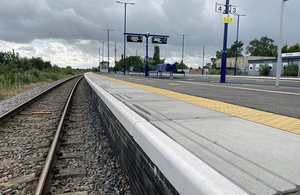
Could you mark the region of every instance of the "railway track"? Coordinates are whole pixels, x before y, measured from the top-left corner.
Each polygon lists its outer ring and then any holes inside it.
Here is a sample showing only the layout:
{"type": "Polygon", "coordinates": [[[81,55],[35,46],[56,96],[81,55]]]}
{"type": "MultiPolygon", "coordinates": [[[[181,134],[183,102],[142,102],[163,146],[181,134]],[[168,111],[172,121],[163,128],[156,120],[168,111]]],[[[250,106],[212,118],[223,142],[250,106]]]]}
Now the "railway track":
{"type": "Polygon", "coordinates": [[[117,160],[109,146],[105,133],[89,100],[90,88],[84,79],[80,80],[76,78],[49,92],[41,98],[32,102],[24,108],[18,108],[18,111],[11,112],[9,116],[2,117],[0,123],[0,194],[58,194],[74,192],[79,192],[87,194],[131,194],[129,185],[127,184],[126,179],[121,170],[117,160]],[[74,91],[74,97],[69,96],[72,90],[74,91]],[[78,81],[78,87],[74,87],[78,81]]]}

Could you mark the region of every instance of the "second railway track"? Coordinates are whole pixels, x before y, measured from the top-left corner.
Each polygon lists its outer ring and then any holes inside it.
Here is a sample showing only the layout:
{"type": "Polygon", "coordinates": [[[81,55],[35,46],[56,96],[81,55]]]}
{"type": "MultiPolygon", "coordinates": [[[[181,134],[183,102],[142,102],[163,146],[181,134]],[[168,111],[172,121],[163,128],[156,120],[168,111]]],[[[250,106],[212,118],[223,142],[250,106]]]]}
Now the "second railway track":
{"type": "Polygon", "coordinates": [[[109,146],[108,140],[103,129],[97,114],[93,109],[90,99],[90,88],[84,79],[80,81],[66,113],[65,121],[61,124],[63,133],[59,136],[58,145],[61,145],[60,149],[54,149],[54,164],[47,164],[46,159],[49,159],[49,150],[61,119],[60,118],[62,114],[70,92],[78,79],[77,78],[63,84],[32,104],[0,124],[0,194],[58,194],[75,192],[79,192],[87,194],[131,194],[130,187],[127,183],[116,158],[109,146]],[[46,165],[50,172],[44,173],[46,165]],[[46,175],[47,177],[40,179],[46,175]]]}

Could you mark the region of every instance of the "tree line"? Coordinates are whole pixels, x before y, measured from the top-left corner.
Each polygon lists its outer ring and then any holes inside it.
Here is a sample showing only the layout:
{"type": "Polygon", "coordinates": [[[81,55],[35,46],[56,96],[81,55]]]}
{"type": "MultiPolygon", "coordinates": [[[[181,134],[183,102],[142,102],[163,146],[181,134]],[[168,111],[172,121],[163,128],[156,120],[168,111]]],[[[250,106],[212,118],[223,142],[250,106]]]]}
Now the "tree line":
{"type": "MultiPolygon", "coordinates": [[[[274,40],[266,36],[262,36],[259,40],[255,38],[254,40],[250,41],[248,46],[246,48],[246,54],[248,54],[251,56],[262,56],[273,57],[277,57],[278,53],[278,46],[274,45],[274,40]]],[[[243,57],[242,53],[244,49],[243,47],[244,45],[245,44],[240,41],[238,42],[237,49],[236,48],[236,41],[229,47],[231,48],[227,48],[227,58],[234,57],[236,56],[236,50],[237,52],[237,57],[243,57]]],[[[282,48],[282,53],[285,53],[300,52],[300,44],[298,43],[297,43],[289,47],[286,43],[282,48]]],[[[217,59],[222,57],[222,50],[220,51],[216,51],[216,58],[211,58],[211,63],[215,68],[216,60],[217,59]]]]}
{"type": "MultiPolygon", "coordinates": [[[[126,56],[125,63],[125,70],[129,70],[131,66],[138,66],[139,68],[139,70],[145,71],[146,61],[146,59],[141,57],[142,56],[126,56]]],[[[157,64],[163,64],[165,63],[165,59],[161,59],[160,56],[160,50],[159,46],[155,46],[154,48],[154,52],[153,57],[149,57],[148,62],[148,70],[155,70],[157,64]]],[[[123,71],[124,67],[124,57],[122,53],[120,60],[116,61],[116,64],[114,63],[110,63],[110,71],[114,71],[116,65],[116,72],[117,71],[123,71]]],[[[182,62],[175,62],[177,69],[181,69],[182,67],[182,62]]],[[[93,71],[95,72],[99,71],[99,66],[97,67],[93,67],[93,71]]],[[[183,67],[184,69],[188,69],[188,67],[187,65],[183,63],[183,67]]]]}
{"type": "Polygon", "coordinates": [[[11,51],[0,51],[0,99],[5,98],[7,92],[16,88],[21,89],[22,85],[44,81],[50,82],[79,73],[82,70],[73,70],[71,66],[67,66],[66,68],[61,68],[56,65],[52,65],[50,61],[45,61],[39,57],[34,57],[30,58],[22,57],[17,53],[13,50],[11,51]]]}

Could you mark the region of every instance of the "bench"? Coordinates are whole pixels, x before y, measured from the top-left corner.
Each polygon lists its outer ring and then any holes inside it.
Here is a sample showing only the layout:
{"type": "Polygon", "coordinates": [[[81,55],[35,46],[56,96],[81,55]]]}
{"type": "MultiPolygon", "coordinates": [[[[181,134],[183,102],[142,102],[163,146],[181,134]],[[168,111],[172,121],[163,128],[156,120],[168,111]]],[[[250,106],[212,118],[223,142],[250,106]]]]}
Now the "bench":
{"type": "Polygon", "coordinates": [[[176,65],[174,64],[159,64],[156,66],[156,70],[154,71],[149,71],[149,73],[157,73],[157,79],[158,77],[158,73],[162,74],[160,73],[165,72],[170,72],[170,78],[174,78],[173,77],[174,72],[176,74],[184,74],[184,78],[185,76],[185,72],[183,71],[178,71],[176,65]]]}
{"type": "MultiPolygon", "coordinates": [[[[155,71],[150,71],[147,73],[156,73],[157,75],[157,79],[158,77],[158,73],[162,74],[160,73],[165,72],[167,72],[167,67],[170,67],[172,65],[168,64],[157,64],[156,69],[155,71]]],[[[170,78],[171,76],[171,71],[170,73],[170,78]]]]}
{"type": "Polygon", "coordinates": [[[184,78],[185,76],[185,72],[183,71],[178,71],[177,66],[176,68],[176,64],[174,64],[170,65],[169,68],[168,66],[166,71],[168,72],[169,70],[172,74],[171,75],[172,79],[173,77],[174,72],[176,74],[184,74],[184,78]]]}
{"type": "Polygon", "coordinates": [[[139,72],[140,74],[140,72],[144,73],[144,71],[140,70],[138,66],[131,66],[128,72],[129,75],[129,72],[139,72]]]}
{"type": "Polygon", "coordinates": [[[140,72],[144,73],[144,71],[143,70],[139,70],[139,67],[137,66],[132,66],[128,69],[130,70],[125,70],[125,72],[129,75],[130,72],[139,72],[140,74],[140,72]]]}

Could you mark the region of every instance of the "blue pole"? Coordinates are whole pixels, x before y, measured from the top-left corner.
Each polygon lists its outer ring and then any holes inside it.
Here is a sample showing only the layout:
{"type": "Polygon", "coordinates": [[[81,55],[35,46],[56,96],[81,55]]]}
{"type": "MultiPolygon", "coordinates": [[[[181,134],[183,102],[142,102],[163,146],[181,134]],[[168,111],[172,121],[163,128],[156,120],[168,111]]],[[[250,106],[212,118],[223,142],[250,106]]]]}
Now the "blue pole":
{"type": "Polygon", "coordinates": [[[149,37],[147,33],[146,36],[146,61],[145,74],[146,78],[149,74],[148,71],[148,37],[149,37]]]}
{"type": "MultiPolygon", "coordinates": [[[[224,26],[224,32],[223,45],[223,49],[221,63],[221,72],[220,83],[225,83],[226,75],[226,67],[227,51],[227,39],[228,27],[228,23],[225,23],[224,26]]],[[[228,14],[229,6],[229,0],[226,0],[226,7],[225,14],[228,14]]]]}

